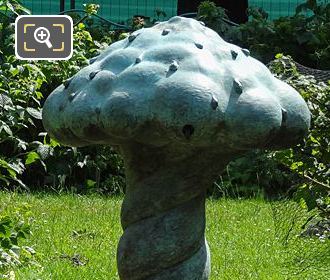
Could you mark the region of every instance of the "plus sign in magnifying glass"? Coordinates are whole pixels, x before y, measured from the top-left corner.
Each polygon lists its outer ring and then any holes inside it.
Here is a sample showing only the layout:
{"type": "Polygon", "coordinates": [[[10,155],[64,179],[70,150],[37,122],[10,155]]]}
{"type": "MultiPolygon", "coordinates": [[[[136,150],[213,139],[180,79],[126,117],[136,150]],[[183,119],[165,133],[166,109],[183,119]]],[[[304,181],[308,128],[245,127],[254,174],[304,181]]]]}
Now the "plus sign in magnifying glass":
{"type": "Polygon", "coordinates": [[[44,27],[38,27],[34,32],[34,39],[39,43],[45,43],[49,49],[53,47],[49,39],[50,37],[50,33],[48,29],[44,27]]]}

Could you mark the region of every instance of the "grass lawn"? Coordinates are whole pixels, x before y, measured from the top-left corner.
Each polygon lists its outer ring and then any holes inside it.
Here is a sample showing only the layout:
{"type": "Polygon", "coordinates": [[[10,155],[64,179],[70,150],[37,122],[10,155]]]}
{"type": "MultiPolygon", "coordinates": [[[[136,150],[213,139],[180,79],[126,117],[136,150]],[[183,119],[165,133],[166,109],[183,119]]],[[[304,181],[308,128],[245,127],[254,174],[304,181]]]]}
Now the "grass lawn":
{"type": "MultiPolygon", "coordinates": [[[[309,279],[313,280],[330,279],[330,241],[321,242],[317,239],[305,239],[297,237],[298,228],[306,221],[306,214],[293,203],[287,202],[277,202],[271,203],[260,200],[240,200],[220,199],[222,200],[207,200],[207,238],[211,249],[212,269],[211,280],[234,279],[309,279]]],[[[118,279],[116,268],[116,246],[121,233],[119,217],[122,198],[93,196],[32,194],[12,194],[1,192],[0,197],[0,214],[9,213],[13,214],[19,207],[27,203],[31,206],[32,228],[33,235],[23,242],[27,245],[32,246],[38,253],[39,262],[42,268],[33,266],[13,269],[17,279],[30,280],[59,280],[118,279]]]]}

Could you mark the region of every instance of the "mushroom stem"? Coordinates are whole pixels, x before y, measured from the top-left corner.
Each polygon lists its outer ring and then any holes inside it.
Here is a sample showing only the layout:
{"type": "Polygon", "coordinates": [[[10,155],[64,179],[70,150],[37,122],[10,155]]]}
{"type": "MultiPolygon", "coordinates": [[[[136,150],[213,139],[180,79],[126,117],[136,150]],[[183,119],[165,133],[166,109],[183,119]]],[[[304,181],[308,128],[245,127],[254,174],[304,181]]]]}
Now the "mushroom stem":
{"type": "Polygon", "coordinates": [[[206,189],[219,172],[219,168],[223,168],[225,160],[218,164],[204,159],[213,160],[214,154],[203,152],[196,153],[190,146],[190,152],[160,148],[152,148],[136,144],[127,146],[122,148],[125,163],[127,184],[126,193],[122,208],[121,217],[122,226],[124,231],[119,243],[117,255],[117,260],[120,279],[125,280],[156,280],[208,279],[210,271],[210,256],[208,246],[205,237],[205,197],[206,189]]]}

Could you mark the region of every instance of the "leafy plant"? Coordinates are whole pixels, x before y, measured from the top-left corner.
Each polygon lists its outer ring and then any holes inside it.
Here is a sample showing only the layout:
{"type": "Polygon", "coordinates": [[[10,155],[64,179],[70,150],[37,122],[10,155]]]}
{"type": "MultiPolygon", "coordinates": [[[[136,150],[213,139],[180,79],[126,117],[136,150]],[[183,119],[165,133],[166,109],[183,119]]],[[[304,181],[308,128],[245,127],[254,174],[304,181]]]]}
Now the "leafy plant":
{"type": "Polygon", "coordinates": [[[36,253],[34,249],[30,247],[26,246],[22,246],[20,243],[28,237],[31,233],[31,227],[29,219],[29,206],[25,205],[24,207],[17,210],[15,215],[4,215],[0,213],[0,273],[8,272],[8,270],[16,266],[23,265],[29,265],[31,264],[36,265],[35,257],[36,253]]]}
{"type": "Polygon", "coordinates": [[[205,22],[207,26],[213,29],[221,35],[226,40],[242,47],[250,49],[252,55],[265,63],[271,62],[277,53],[283,53],[291,55],[297,61],[307,66],[322,69],[330,69],[330,48],[329,44],[330,40],[330,3],[324,3],[314,0],[308,0],[297,7],[295,16],[288,16],[279,18],[272,21],[268,19],[268,14],[260,8],[252,7],[248,8],[249,21],[243,24],[235,26],[230,25],[223,21],[223,19],[228,19],[224,10],[218,7],[211,1],[205,1],[200,4],[197,18],[205,22]]]}
{"type": "Polygon", "coordinates": [[[21,4],[21,1],[13,0],[3,0],[1,1],[0,2],[0,12],[3,13],[5,14],[3,15],[7,15],[11,13],[17,16],[21,14],[30,14],[30,11],[21,4]]]}
{"type": "Polygon", "coordinates": [[[295,16],[289,17],[282,17],[269,22],[267,13],[257,8],[250,8],[248,11],[251,18],[248,22],[237,27],[233,27],[227,35],[227,39],[239,45],[250,48],[253,55],[265,62],[269,62],[276,54],[281,52],[291,55],[297,61],[309,66],[322,69],[330,69],[330,49],[329,45],[330,37],[330,3],[326,4],[321,3],[315,0],[309,0],[297,7],[295,16]]]}
{"type": "Polygon", "coordinates": [[[230,27],[223,19],[229,19],[224,9],[220,7],[217,7],[214,2],[210,1],[202,1],[198,8],[197,18],[202,21],[210,28],[211,28],[223,36],[229,31],[230,27]]]}
{"type": "Polygon", "coordinates": [[[312,183],[330,192],[329,182],[330,152],[329,139],[330,131],[330,82],[326,84],[322,82],[317,82],[313,76],[306,76],[299,74],[295,65],[290,57],[280,54],[276,56],[276,60],[270,64],[271,71],[279,78],[285,81],[295,88],[303,96],[307,103],[312,114],[312,126],[308,136],[304,143],[292,150],[284,152],[277,153],[278,159],[282,160],[291,170],[296,172],[308,182],[312,183]]]}
{"type": "Polygon", "coordinates": [[[277,77],[285,81],[294,87],[306,100],[312,114],[312,126],[308,136],[304,142],[293,149],[274,153],[275,159],[283,164],[299,177],[295,184],[296,191],[294,197],[301,206],[309,210],[318,209],[317,215],[312,217],[330,221],[330,181],[329,177],[330,171],[330,112],[329,108],[330,104],[330,83],[317,82],[313,76],[300,75],[291,57],[285,56],[279,53],[274,61],[270,64],[270,68],[277,77]]]}
{"type": "Polygon", "coordinates": [[[251,197],[262,196],[272,198],[278,198],[284,195],[291,184],[295,176],[280,162],[276,160],[271,152],[267,153],[263,151],[255,150],[244,155],[229,163],[225,170],[209,191],[212,196],[215,197],[221,196],[238,198],[245,197],[251,197]]]}
{"type": "Polygon", "coordinates": [[[24,62],[19,62],[12,56],[7,56],[5,62],[1,65],[0,80],[0,140],[1,145],[0,164],[0,181],[8,186],[12,180],[22,186],[26,186],[18,176],[23,174],[25,170],[25,164],[28,165],[39,159],[35,153],[37,144],[34,140],[38,129],[41,125],[40,121],[41,117],[41,105],[40,101],[43,96],[40,90],[41,86],[45,80],[45,76],[41,71],[39,67],[33,64],[24,62]]]}
{"type": "MultiPolygon", "coordinates": [[[[72,58],[67,61],[37,61],[33,62],[17,60],[13,53],[14,47],[14,30],[10,21],[5,24],[0,25],[0,35],[4,40],[0,40],[0,146],[0,187],[12,188],[19,187],[33,189],[49,187],[53,189],[70,188],[80,192],[88,192],[97,189],[102,192],[118,192],[123,189],[123,172],[118,170],[123,167],[117,154],[109,147],[70,148],[62,146],[54,140],[49,138],[44,131],[41,121],[41,108],[44,100],[55,88],[82,68],[90,63],[90,59],[98,55],[112,40],[104,38],[102,42],[95,41],[83,22],[77,23],[74,29],[74,50],[72,58]],[[107,183],[114,183],[114,190],[110,187],[107,183]]],[[[90,15],[97,12],[97,6],[87,5],[90,15]]]]}

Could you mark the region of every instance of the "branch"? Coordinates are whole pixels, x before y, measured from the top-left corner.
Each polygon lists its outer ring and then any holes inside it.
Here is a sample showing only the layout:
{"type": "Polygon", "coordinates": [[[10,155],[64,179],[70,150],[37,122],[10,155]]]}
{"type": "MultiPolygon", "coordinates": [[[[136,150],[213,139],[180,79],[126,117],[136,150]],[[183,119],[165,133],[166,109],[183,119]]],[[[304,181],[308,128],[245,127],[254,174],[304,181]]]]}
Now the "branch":
{"type": "Polygon", "coordinates": [[[317,180],[312,178],[307,175],[303,175],[304,178],[316,184],[329,190],[330,190],[330,186],[327,184],[320,182],[317,180]]]}

